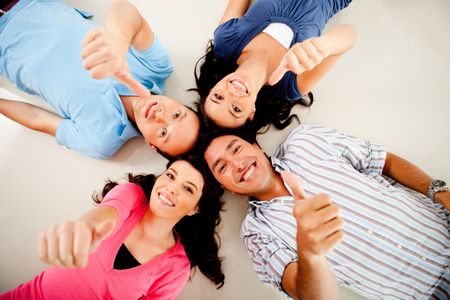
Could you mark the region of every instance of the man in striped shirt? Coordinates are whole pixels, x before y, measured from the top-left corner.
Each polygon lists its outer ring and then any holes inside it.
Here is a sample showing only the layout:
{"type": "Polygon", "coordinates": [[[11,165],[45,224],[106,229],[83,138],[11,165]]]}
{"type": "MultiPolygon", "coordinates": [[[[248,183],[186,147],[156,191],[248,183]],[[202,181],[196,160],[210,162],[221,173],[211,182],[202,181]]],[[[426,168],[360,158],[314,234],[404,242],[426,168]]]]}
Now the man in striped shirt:
{"type": "Polygon", "coordinates": [[[338,299],[338,284],[371,299],[450,299],[450,245],[449,226],[450,191],[436,192],[434,201],[426,196],[432,178],[415,166],[403,159],[386,151],[386,148],[333,130],[314,126],[302,125],[293,131],[279,148],[270,162],[253,138],[228,134],[214,137],[206,148],[205,158],[216,179],[229,191],[250,196],[248,212],[241,229],[241,234],[258,276],[265,283],[272,285],[295,299],[338,299]],[[303,191],[296,177],[292,173],[300,178],[303,191]],[[280,176],[283,171],[291,172],[280,176]]]}

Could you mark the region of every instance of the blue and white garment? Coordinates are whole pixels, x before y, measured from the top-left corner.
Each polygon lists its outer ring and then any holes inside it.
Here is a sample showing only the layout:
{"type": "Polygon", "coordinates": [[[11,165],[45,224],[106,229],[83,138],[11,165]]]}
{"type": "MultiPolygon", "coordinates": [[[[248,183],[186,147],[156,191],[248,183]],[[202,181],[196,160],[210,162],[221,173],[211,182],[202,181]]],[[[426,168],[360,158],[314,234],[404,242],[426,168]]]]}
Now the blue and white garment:
{"type": "MultiPolygon", "coordinates": [[[[288,170],[298,175],[307,194],[327,193],[341,208],[341,215],[345,221],[343,229],[345,238],[326,257],[331,269],[340,285],[349,288],[365,297],[372,299],[450,299],[450,256],[449,213],[442,205],[433,203],[431,199],[383,176],[382,172],[387,151],[385,147],[343,134],[338,131],[309,125],[301,125],[293,131],[279,148],[271,161],[277,171],[288,170]]],[[[281,282],[284,269],[289,263],[297,261],[296,222],[292,214],[294,201],[292,197],[281,197],[266,201],[251,200],[247,215],[242,225],[241,234],[258,276],[265,283],[273,285],[282,291],[281,282]]]]}
{"type": "MultiPolygon", "coordinates": [[[[135,95],[132,91],[112,78],[101,80],[94,80],[83,67],[81,55],[81,42],[88,31],[99,25],[88,19],[92,15],[72,8],[63,1],[55,0],[20,0],[13,8],[0,18],[0,73],[16,84],[18,88],[30,93],[39,95],[54,108],[63,119],[56,132],[56,139],[58,143],[88,156],[99,158],[109,158],[128,140],[140,134],[129,120],[119,96],[135,95]]],[[[135,78],[155,94],[161,94],[164,89],[164,83],[173,70],[172,65],[167,53],[159,39],[155,35],[154,42],[148,50],[140,51],[130,48],[127,54],[127,60],[130,71],[135,78]]]]}

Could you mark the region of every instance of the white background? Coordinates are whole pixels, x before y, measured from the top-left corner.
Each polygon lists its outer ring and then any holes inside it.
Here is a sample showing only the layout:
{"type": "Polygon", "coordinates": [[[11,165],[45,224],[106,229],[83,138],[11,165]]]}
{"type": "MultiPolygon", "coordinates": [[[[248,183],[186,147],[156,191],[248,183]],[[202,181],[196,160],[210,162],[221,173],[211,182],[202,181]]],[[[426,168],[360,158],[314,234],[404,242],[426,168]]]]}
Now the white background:
{"type": "MultiPolygon", "coordinates": [[[[420,166],[433,177],[450,181],[450,102],[450,2],[446,0],[355,0],[350,6],[332,19],[327,28],[342,22],[353,25],[357,32],[357,40],[353,49],[343,56],[336,66],[314,89],[316,102],[310,110],[299,109],[302,121],[331,127],[387,145],[389,150],[406,158],[420,166]]],[[[90,198],[93,191],[100,189],[107,178],[117,179],[127,172],[160,173],[164,168],[165,160],[151,152],[141,139],[132,140],[109,161],[102,161],[84,157],[57,144],[54,138],[41,133],[33,132],[0,115],[0,292],[31,279],[46,267],[37,257],[36,244],[38,232],[67,219],[74,219],[93,206],[90,198]]],[[[227,0],[135,0],[135,4],[167,48],[174,63],[175,71],[168,81],[166,94],[189,104],[196,100],[196,95],[185,90],[194,86],[193,70],[196,60],[201,56],[226,5],[227,0]]],[[[260,283],[253,271],[239,236],[239,229],[246,210],[246,199],[226,194],[226,211],[222,214],[221,253],[224,257],[225,286],[218,291],[198,271],[179,297],[186,300],[219,299],[249,299],[268,300],[286,298],[273,289],[260,283]]],[[[26,100],[47,107],[39,98],[19,91],[5,79],[0,77],[0,97],[26,100]]],[[[72,5],[96,13],[96,21],[101,21],[109,1],[71,0],[72,5]]],[[[271,131],[260,138],[261,144],[270,155],[288,133],[288,128],[282,132],[271,131]]],[[[341,299],[363,299],[348,290],[341,289],[341,299]]]]}

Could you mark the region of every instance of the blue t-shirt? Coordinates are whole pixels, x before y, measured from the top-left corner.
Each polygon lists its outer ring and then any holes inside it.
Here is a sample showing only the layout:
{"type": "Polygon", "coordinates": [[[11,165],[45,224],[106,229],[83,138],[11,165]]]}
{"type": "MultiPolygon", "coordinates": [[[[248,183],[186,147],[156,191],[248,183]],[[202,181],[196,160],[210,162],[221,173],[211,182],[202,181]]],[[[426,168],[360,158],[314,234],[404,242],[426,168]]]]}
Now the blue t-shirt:
{"type": "MultiPolygon", "coordinates": [[[[58,0],[21,0],[13,8],[0,18],[0,73],[16,84],[21,89],[29,93],[40,95],[64,119],[57,129],[56,136],[57,142],[88,156],[99,158],[109,158],[128,140],[140,134],[129,120],[119,95],[135,95],[132,91],[112,78],[101,80],[94,80],[83,67],[81,55],[81,42],[88,31],[97,25],[88,19],[90,14],[77,10],[58,0]]],[[[133,76],[153,93],[161,94],[164,88],[164,82],[171,73],[173,68],[166,51],[156,36],[153,43],[149,49],[140,52],[130,48],[127,55],[128,66],[133,76]]]]}
{"type": "MultiPolygon", "coordinates": [[[[346,7],[352,0],[257,0],[242,17],[231,19],[221,25],[215,30],[214,37],[214,51],[217,56],[223,59],[236,63],[242,51],[250,41],[272,23],[283,23],[290,27],[294,34],[292,45],[312,37],[319,36],[327,21],[340,10],[346,7]]],[[[296,80],[296,74],[291,72],[287,72],[282,79],[273,87],[275,94],[279,95],[291,101],[299,100],[302,96],[298,88],[296,80]]]]}

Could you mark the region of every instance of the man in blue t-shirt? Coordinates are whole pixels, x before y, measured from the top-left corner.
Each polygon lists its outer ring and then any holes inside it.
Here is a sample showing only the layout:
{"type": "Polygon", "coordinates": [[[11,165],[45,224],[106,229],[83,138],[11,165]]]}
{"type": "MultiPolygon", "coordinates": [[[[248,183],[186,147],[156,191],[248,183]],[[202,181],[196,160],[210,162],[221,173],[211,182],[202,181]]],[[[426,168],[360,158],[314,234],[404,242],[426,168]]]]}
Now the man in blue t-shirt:
{"type": "Polygon", "coordinates": [[[23,102],[0,99],[0,113],[13,120],[32,129],[54,135],[58,143],[88,156],[99,158],[109,158],[129,139],[142,135],[151,148],[172,156],[186,152],[194,146],[197,138],[200,124],[196,113],[179,102],[159,94],[163,93],[165,81],[172,71],[172,65],[166,51],[147,23],[134,6],[125,1],[117,1],[109,7],[104,26],[100,27],[90,20],[91,14],[77,10],[58,0],[23,0],[12,1],[0,8],[0,73],[16,84],[21,89],[29,93],[39,95],[55,109],[57,115],[23,102]]]}

